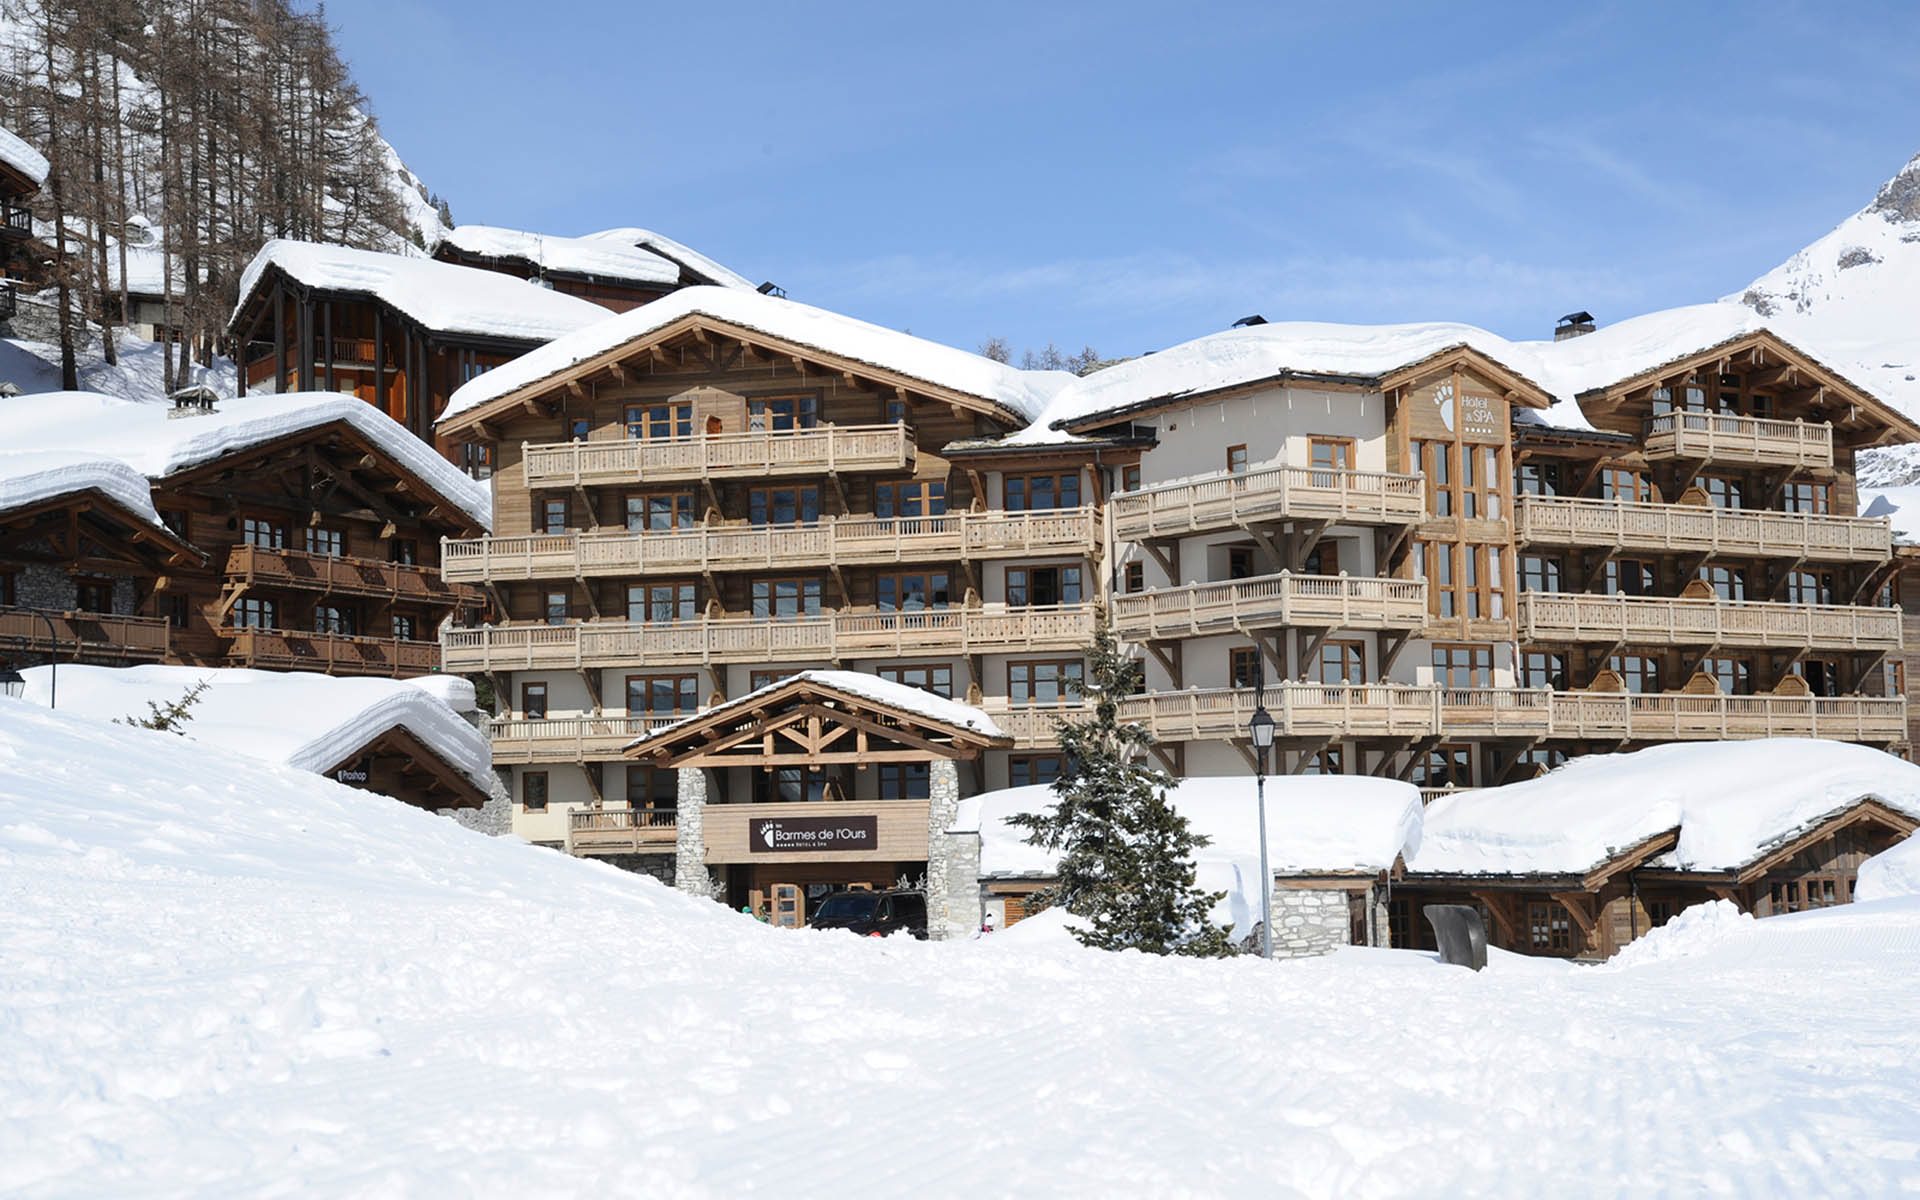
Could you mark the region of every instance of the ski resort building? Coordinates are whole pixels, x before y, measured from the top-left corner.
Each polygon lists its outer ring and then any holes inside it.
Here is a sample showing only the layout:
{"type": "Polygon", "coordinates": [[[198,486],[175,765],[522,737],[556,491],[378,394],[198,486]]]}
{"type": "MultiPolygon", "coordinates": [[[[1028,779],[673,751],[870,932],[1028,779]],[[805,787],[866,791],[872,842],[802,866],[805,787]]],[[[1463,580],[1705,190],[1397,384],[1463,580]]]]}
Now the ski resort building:
{"type": "Polygon", "coordinates": [[[439,669],[438,628],[463,605],[478,608],[479,592],[444,580],[437,566],[442,539],[472,536],[488,527],[486,491],[372,407],[338,394],[135,402],[89,392],[0,397],[0,417],[16,446],[32,447],[0,458],[0,658],[95,662],[257,667],[348,675],[418,676],[439,669]]]}
{"type": "Polygon", "coordinates": [[[0,127],[0,323],[12,319],[18,306],[20,284],[38,282],[46,255],[43,247],[36,243],[29,202],[45,181],[50,167],[45,157],[5,127],[0,127]]]}

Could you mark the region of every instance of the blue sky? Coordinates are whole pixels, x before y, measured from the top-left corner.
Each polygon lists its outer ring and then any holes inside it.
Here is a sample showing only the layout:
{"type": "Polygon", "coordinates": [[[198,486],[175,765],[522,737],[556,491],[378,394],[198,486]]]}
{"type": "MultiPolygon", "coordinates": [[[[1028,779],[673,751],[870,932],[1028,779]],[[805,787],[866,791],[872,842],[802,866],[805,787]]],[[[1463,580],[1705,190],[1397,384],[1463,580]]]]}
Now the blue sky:
{"type": "Polygon", "coordinates": [[[1585,307],[1605,321],[1734,292],[1868,202],[1877,186],[1920,149],[1920,4],[1378,4],[1294,5],[806,4],[644,5],[605,0],[329,0],[327,14],[391,142],[462,220],[573,234],[620,224],[653,227],[806,301],[971,349],[986,337],[1134,355],[1224,327],[1239,316],[1369,322],[1462,319],[1513,337],[1546,335],[1558,314],[1585,307]]]}

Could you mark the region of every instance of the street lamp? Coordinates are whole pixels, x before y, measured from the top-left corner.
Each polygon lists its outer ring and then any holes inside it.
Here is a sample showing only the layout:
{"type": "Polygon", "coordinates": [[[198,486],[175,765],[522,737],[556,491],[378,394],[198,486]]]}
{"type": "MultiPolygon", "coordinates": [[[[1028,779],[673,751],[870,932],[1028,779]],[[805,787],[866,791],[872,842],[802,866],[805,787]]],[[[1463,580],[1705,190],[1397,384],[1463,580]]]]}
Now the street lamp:
{"type": "Polygon", "coordinates": [[[17,699],[23,695],[26,681],[10,663],[0,661],[0,694],[17,699]]]}
{"type": "Polygon", "coordinates": [[[1269,865],[1266,813],[1264,797],[1264,770],[1274,737],[1275,722],[1262,705],[1258,705],[1249,722],[1249,733],[1253,745],[1259,820],[1260,864],[1262,911],[1262,955],[1268,960],[1272,960],[1272,878],[1269,865]]]}

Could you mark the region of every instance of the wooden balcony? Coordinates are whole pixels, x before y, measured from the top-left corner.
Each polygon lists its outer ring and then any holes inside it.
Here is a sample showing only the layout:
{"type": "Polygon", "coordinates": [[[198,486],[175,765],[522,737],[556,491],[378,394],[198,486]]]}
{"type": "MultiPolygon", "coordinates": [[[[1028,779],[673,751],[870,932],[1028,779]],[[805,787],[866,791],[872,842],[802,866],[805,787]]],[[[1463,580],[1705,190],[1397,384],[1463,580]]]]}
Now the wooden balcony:
{"type": "Polygon", "coordinates": [[[1888,608],[1698,599],[1678,599],[1556,593],[1522,593],[1517,606],[1518,634],[1522,641],[1541,643],[1612,643],[1790,649],[1897,650],[1902,646],[1901,611],[1888,608]]]}
{"type": "Polygon", "coordinates": [[[73,661],[96,663],[154,663],[163,660],[168,652],[169,624],[165,618],[80,612],[44,612],[22,608],[0,608],[0,658],[15,650],[35,655],[50,655],[62,662],[73,661]]]}
{"type": "Polygon", "coordinates": [[[0,237],[23,239],[32,237],[32,220],[30,211],[27,207],[7,202],[0,202],[0,237]]]}
{"type": "Polygon", "coordinates": [[[278,588],[373,597],[387,601],[447,605],[459,603],[478,604],[481,598],[478,590],[448,583],[437,569],[355,557],[322,555],[305,552],[239,545],[231,550],[225,567],[227,582],[278,588]]]}
{"type": "Polygon", "coordinates": [[[889,425],[829,427],[790,431],[707,435],[675,439],[629,439],[522,445],[526,485],[531,488],[687,481],[724,477],[768,477],[907,470],[915,458],[913,431],[901,422],[889,425]]]}
{"type": "Polygon", "coordinates": [[[1090,710],[1081,704],[1013,706],[1001,700],[984,705],[984,709],[999,728],[1013,738],[1015,750],[1057,748],[1056,719],[1074,720],[1084,717],[1090,710]]]}
{"type": "Polygon", "coordinates": [[[1649,459],[1682,459],[1698,461],[1832,469],[1834,462],[1832,431],[1830,424],[1772,420],[1734,415],[1696,412],[1675,412],[1652,417],[1645,424],[1645,453],[1649,459]]]}
{"type": "Polygon", "coordinates": [[[1053,511],[954,513],[933,517],[897,518],[838,517],[807,525],[696,527],[677,531],[591,533],[443,540],[441,569],[447,579],[461,581],[628,576],[649,572],[693,572],[801,566],[851,565],[1036,556],[1096,556],[1099,546],[1099,520],[1095,509],[1085,507],[1053,511]]]}
{"type": "Polygon", "coordinates": [[[1366,630],[1418,630],[1427,620],[1427,581],[1371,577],[1296,575],[1285,572],[1226,582],[1192,585],[1113,597],[1113,629],[1118,636],[1136,640],[1182,637],[1286,626],[1366,630]]]}
{"type": "Polygon", "coordinates": [[[1526,496],[1517,504],[1518,538],[1524,544],[1613,548],[1631,551],[1706,553],[1736,557],[1802,558],[1817,561],[1888,561],[1892,554],[1892,532],[1886,519],[1633,502],[1526,496]]]}
{"type": "Polygon", "coordinates": [[[517,625],[446,630],[443,634],[444,660],[449,671],[520,670],[540,667],[625,666],[688,666],[724,662],[803,662],[934,654],[968,654],[1041,651],[1081,652],[1092,643],[1096,617],[1092,604],[1020,608],[934,609],[911,612],[849,612],[783,619],[725,617],[661,623],[581,622],[564,625],[517,625]]]}
{"type": "Polygon", "coordinates": [[[623,714],[585,715],[543,718],[502,718],[491,721],[489,730],[494,763],[504,765],[557,762],[570,763],[622,760],[625,746],[653,729],[681,718],[623,714]]]}
{"type": "Polygon", "coordinates": [[[674,853],[677,841],[677,815],[674,809],[616,809],[574,809],[568,813],[567,850],[577,856],[647,853],[674,853]]]}
{"type": "Polygon", "coordinates": [[[224,629],[220,634],[230,640],[228,658],[233,666],[315,671],[333,675],[368,675],[404,677],[436,672],[441,666],[441,648],[439,643],[260,629],[224,629]]]}
{"type": "Polygon", "coordinates": [[[1298,517],[1362,524],[1410,524],[1425,519],[1424,480],[1419,476],[1277,465],[1245,472],[1220,472],[1145,489],[1114,494],[1110,502],[1116,538],[1124,540],[1179,536],[1298,517]]]}
{"type": "Polygon", "coordinates": [[[1554,692],[1552,737],[1567,739],[1616,739],[1624,741],[1737,740],[1767,737],[1814,737],[1885,745],[1908,738],[1905,698],[1695,695],[1672,693],[1646,695],[1588,692],[1554,692]]]}

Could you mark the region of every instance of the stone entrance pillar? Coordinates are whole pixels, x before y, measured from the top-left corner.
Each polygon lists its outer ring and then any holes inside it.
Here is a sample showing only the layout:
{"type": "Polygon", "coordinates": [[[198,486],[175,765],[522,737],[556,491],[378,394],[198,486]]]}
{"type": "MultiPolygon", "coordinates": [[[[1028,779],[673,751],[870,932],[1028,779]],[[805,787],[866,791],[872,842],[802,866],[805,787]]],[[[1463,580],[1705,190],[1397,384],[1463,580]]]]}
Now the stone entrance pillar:
{"type": "Polygon", "coordinates": [[[706,769],[698,767],[681,767],[676,770],[677,798],[674,885],[677,890],[704,898],[712,898],[711,876],[704,860],[703,810],[708,794],[708,779],[706,769]]]}
{"type": "Polygon", "coordinates": [[[957,765],[953,760],[941,758],[930,763],[930,807],[928,833],[927,902],[929,939],[942,940],[967,937],[979,928],[983,915],[979,892],[980,838],[975,834],[951,834],[947,832],[956,819],[960,797],[957,765]]]}

